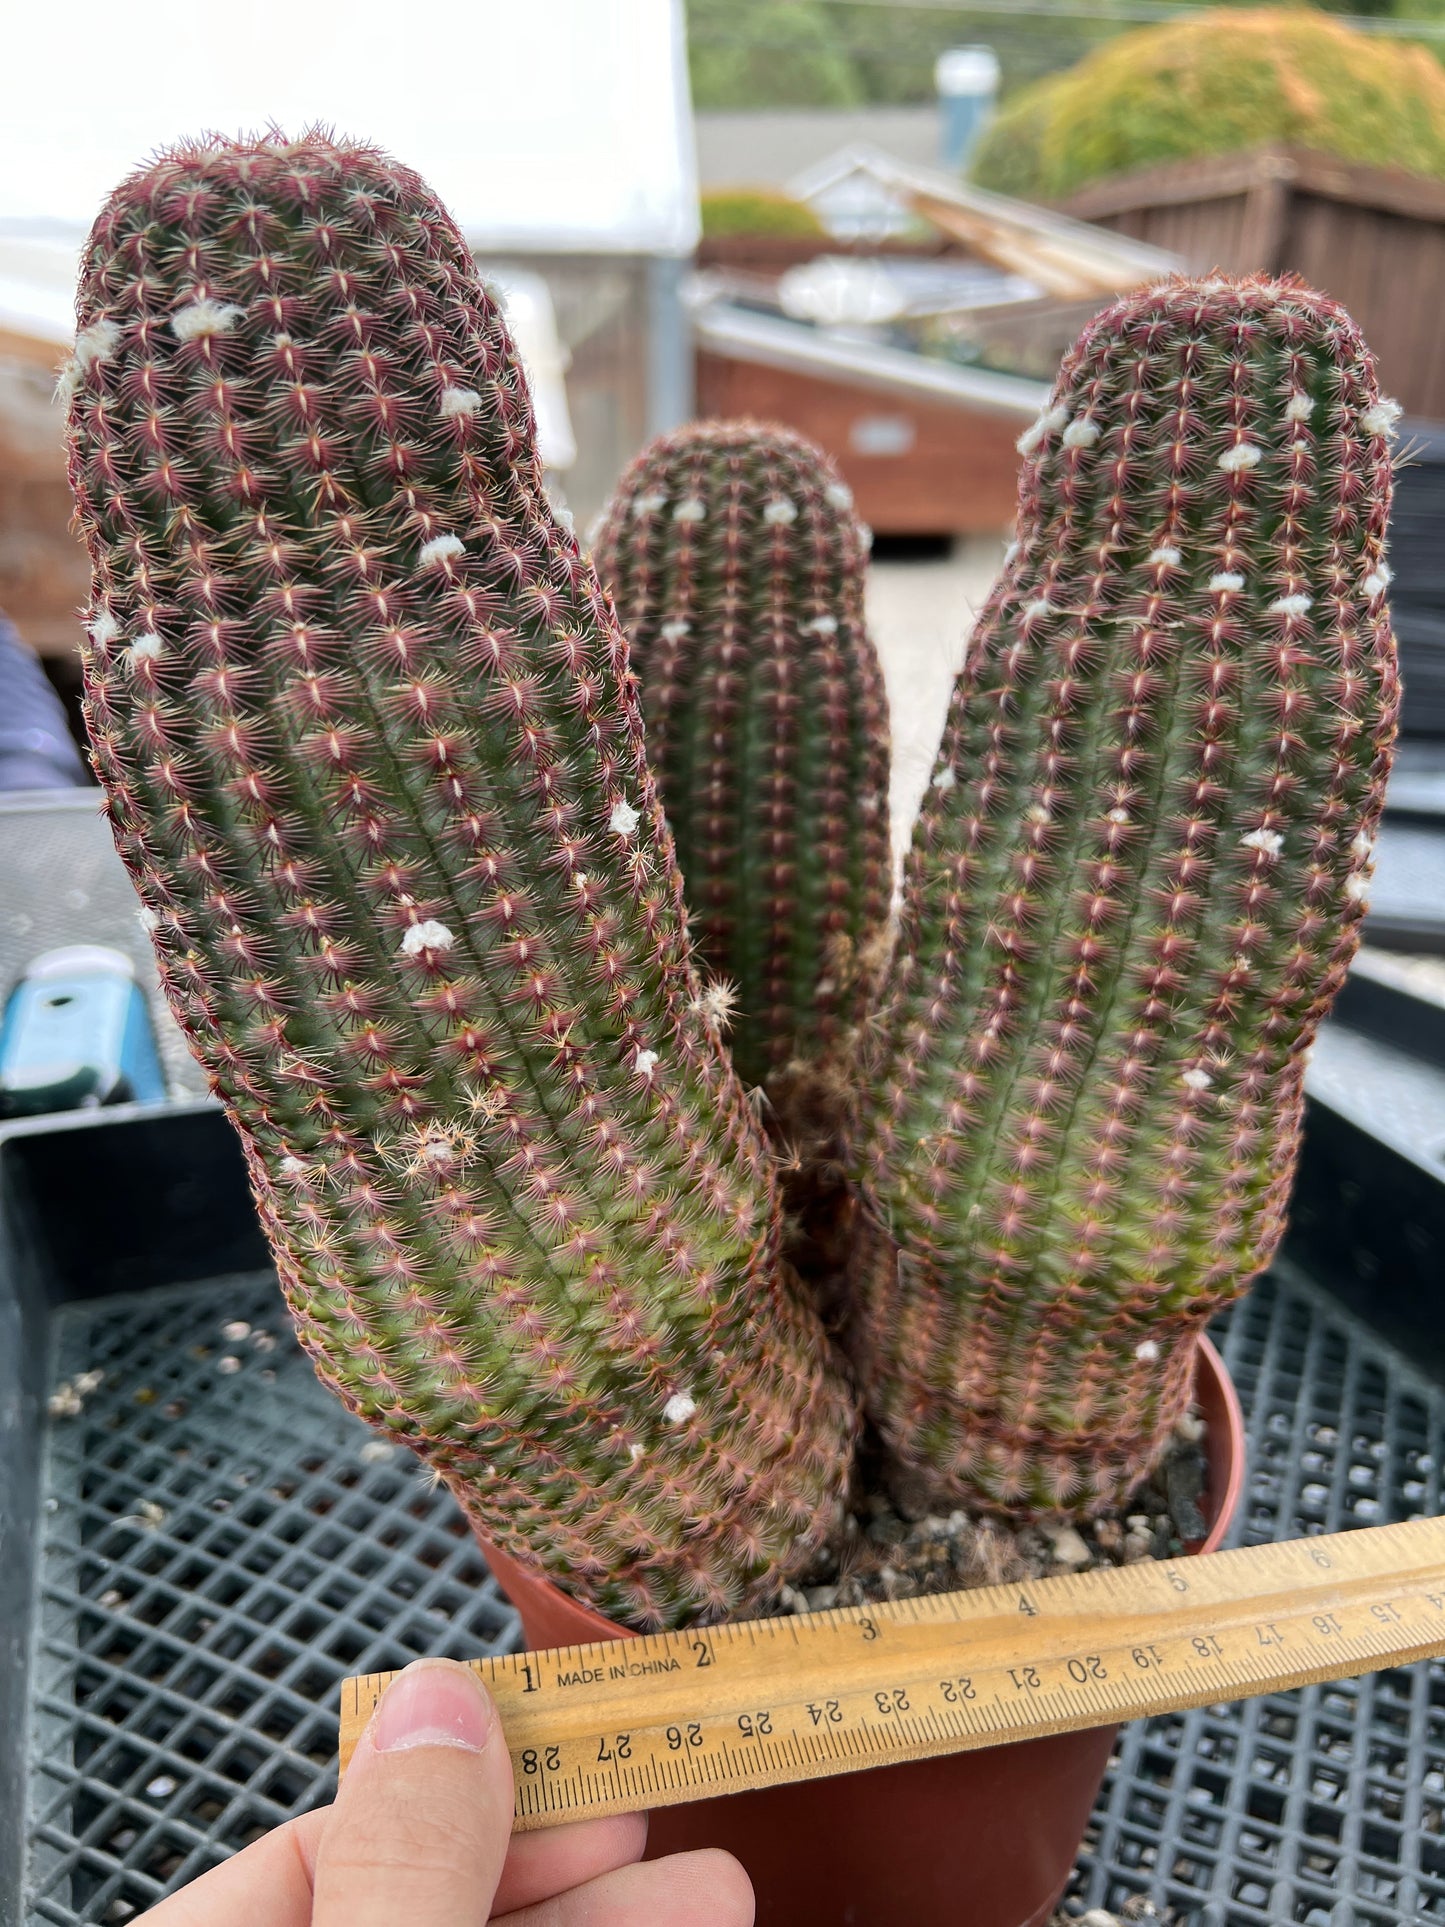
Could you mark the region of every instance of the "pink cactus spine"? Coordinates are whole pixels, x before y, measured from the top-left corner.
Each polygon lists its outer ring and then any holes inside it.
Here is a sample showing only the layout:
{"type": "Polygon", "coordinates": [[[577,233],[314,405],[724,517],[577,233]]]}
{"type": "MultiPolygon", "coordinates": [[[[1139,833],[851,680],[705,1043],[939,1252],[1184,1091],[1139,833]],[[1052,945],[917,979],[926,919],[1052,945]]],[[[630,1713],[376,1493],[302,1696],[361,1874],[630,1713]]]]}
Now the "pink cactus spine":
{"type": "Polygon", "coordinates": [[[1356,949],[1398,702],[1384,563],[1395,404],[1380,401],[1371,356],[1343,310],[1295,283],[1172,282],[1125,299],[1092,322],[1066,360],[1045,414],[1025,436],[1017,547],[973,635],[907,865],[901,925],[876,1030],[873,1075],[853,1127],[865,1206],[854,1271],[856,1348],[870,1409],[892,1451],[894,1477],[925,1501],[1086,1513],[1115,1505],[1159,1455],[1187,1400],[1201,1322],[1266,1264],[1280,1235],[1298,1146],[1305,1055],[1356,949]]]}
{"type": "Polygon", "coordinates": [[[779,1214],[765,1148],[723,1051],[702,1017],[674,857],[647,763],[624,639],[592,573],[546,503],[525,383],[506,331],[457,230],[420,181],[374,150],[308,139],[185,145],[124,182],[99,216],[84,257],[69,413],[70,475],[94,573],[87,674],[90,731],[117,843],[142,896],[171,1004],[243,1138],[264,1223],[301,1337],[325,1383],[437,1468],[483,1535],[625,1623],[668,1626],[756,1605],[803,1567],[837,1522],[855,1425],[850,1397],[779,1253],[779,1214]]]}
{"type": "Polygon", "coordinates": [[[761,423],[708,421],[657,438],[624,475],[609,506],[598,544],[598,571],[616,599],[641,687],[649,755],[677,846],[700,959],[736,993],[728,1035],[736,1068],[748,1084],[769,1084],[775,1104],[793,1110],[808,1065],[821,1077],[840,1066],[870,988],[864,959],[877,950],[890,898],[887,706],[879,664],[863,618],[866,545],[845,483],[820,449],[789,430],[761,423]]]}

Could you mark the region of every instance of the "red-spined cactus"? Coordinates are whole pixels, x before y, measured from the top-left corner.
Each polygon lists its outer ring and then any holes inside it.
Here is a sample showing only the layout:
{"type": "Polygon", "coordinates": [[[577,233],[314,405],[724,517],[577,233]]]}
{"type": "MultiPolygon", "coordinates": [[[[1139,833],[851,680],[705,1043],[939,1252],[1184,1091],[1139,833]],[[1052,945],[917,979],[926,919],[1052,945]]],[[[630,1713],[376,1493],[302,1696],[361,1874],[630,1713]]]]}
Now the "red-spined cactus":
{"type": "Polygon", "coordinates": [[[1066,360],[1045,414],[1024,437],[1018,543],[972,637],[907,865],[902,917],[853,1136],[865,1203],[854,1275],[857,1358],[899,1482],[921,1497],[1032,1511],[1098,1511],[1118,1501],[1158,1455],[1188,1397],[1200,1324],[1265,1265],[1278,1239],[1297,1150],[1306,1052],[1353,955],[1363,914],[1398,696],[1383,563],[1395,404],[1381,401],[1366,345],[1338,306],[1289,281],[1177,281],[1124,299],[1092,322],[1066,360]]]}
{"type": "Polygon", "coordinates": [[[867,963],[887,916],[890,883],[887,706],[879,664],[863,618],[866,546],[847,487],[821,450],[787,429],[747,421],[698,423],[657,438],[623,476],[604,519],[596,556],[603,580],[615,597],[641,687],[649,756],[676,845],[700,958],[733,992],[729,1031],[734,1062],[745,1083],[764,1085],[800,1061],[819,1069],[858,1025],[868,990],[867,963]]]}
{"type": "Polygon", "coordinates": [[[71,480],[95,575],[86,672],[92,745],[119,848],[141,893],[171,1004],[242,1136],[265,1227],[300,1334],[325,1383],[435,1466],[484,1537],[637,1627],[711,1617],[763,1600],[806,1562],[837,1521],[854,1426],[850,1399],[779,1255],[779,1215],[764,1144],[699,1000],[673,852],[648,769],[622,635],[591,571],[544,496],[525,383],[504,326],[456,229],[417,177],[368,147],[280,139],[180,147],[124,182],[101,212],[84,255],[68,424],[71,480]]]}

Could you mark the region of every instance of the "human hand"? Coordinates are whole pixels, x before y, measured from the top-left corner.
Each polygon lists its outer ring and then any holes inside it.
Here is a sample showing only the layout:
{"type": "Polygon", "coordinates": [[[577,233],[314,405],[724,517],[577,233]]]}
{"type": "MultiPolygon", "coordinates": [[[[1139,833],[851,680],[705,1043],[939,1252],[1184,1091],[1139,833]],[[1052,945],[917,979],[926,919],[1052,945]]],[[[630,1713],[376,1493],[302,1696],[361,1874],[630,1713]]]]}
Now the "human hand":
{"type": "Polygon", "coordinates": [[[582,1822],[511,1838],[514,1779],[493,1702],[475,1673],[454,1661],[422,1660],[410,1665],[387,1690],[360,1742],[334,1804],[286,1824],[150,1910],[147,1927],[398,1927],[600,1927],[751,1927],[754,1915],[751,1885],[739,1863],[723,1851],[698,1851],[638,1865],[646,1840],[645,1815],[582,1822]]]}

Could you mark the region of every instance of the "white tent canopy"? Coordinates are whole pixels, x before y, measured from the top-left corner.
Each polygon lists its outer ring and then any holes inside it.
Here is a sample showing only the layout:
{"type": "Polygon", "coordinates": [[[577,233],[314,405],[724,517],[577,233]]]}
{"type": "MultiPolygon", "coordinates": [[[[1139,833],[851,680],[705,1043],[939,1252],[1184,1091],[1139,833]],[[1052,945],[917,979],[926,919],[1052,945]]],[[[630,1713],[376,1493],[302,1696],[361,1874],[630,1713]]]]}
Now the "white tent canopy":
{"type": "Polygon", "coordinates": [[[427,178],[478,248],[686,255],[698,237],[697,191],[680,0],[436,0],[414,11],[379,0],[252,0],[240,11],[177,0],[73,0],[60,17],[34,7],[13,10],[6,22],[6,66],[12,82],[0,124],[0,221],[88,225],[108,191],[154,149],[205,130],[232,134],[277,125],[292,133],[318,122],[389,149],[427,178]]]}

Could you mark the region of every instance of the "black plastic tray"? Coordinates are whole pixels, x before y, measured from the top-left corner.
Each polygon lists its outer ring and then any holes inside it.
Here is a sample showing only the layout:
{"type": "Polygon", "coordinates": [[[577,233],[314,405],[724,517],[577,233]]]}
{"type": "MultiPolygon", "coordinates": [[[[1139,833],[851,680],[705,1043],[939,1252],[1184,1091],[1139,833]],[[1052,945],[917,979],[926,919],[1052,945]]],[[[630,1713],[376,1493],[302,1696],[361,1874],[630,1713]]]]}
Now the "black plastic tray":
{"type": "MultiPolygon", "coordinates": [[[[247,1195],[239,1152],[218,1110],[204,1104],[13,1126],[0,1140],[0,1923],[120,1923],[280,1820],[328,1796],[334,1777],[336,1685],[348,1673],[398,1665],[422,1651],[474,1655],[510,1646],[517,1630],[450,1500],[405,1454],[374,1439],[319,1388],[291,1338],[247,1195]],[[45,1416],[55,1387],[85,1372],[105,1374],[78,1414],[45,1416]]],[[[1445,1336],[1440,1279],[1445,1217],[1445,1009],[1360,972],[1316,1056],[1308,1147],[1287,1260],[1223,1324],[1220,1335],[1248,1414],[1251,1472],[1237,1537],[1253,1542],[1439,1511],[1445,1443],[1445,1336]]],[[[1445,1668],[1423,1666],[1128,1728],[1106,1786],[1068,1905],[1166,1911],[1184,1927],[1382,1927],[1445,1920],[1445,1668]]]]}

